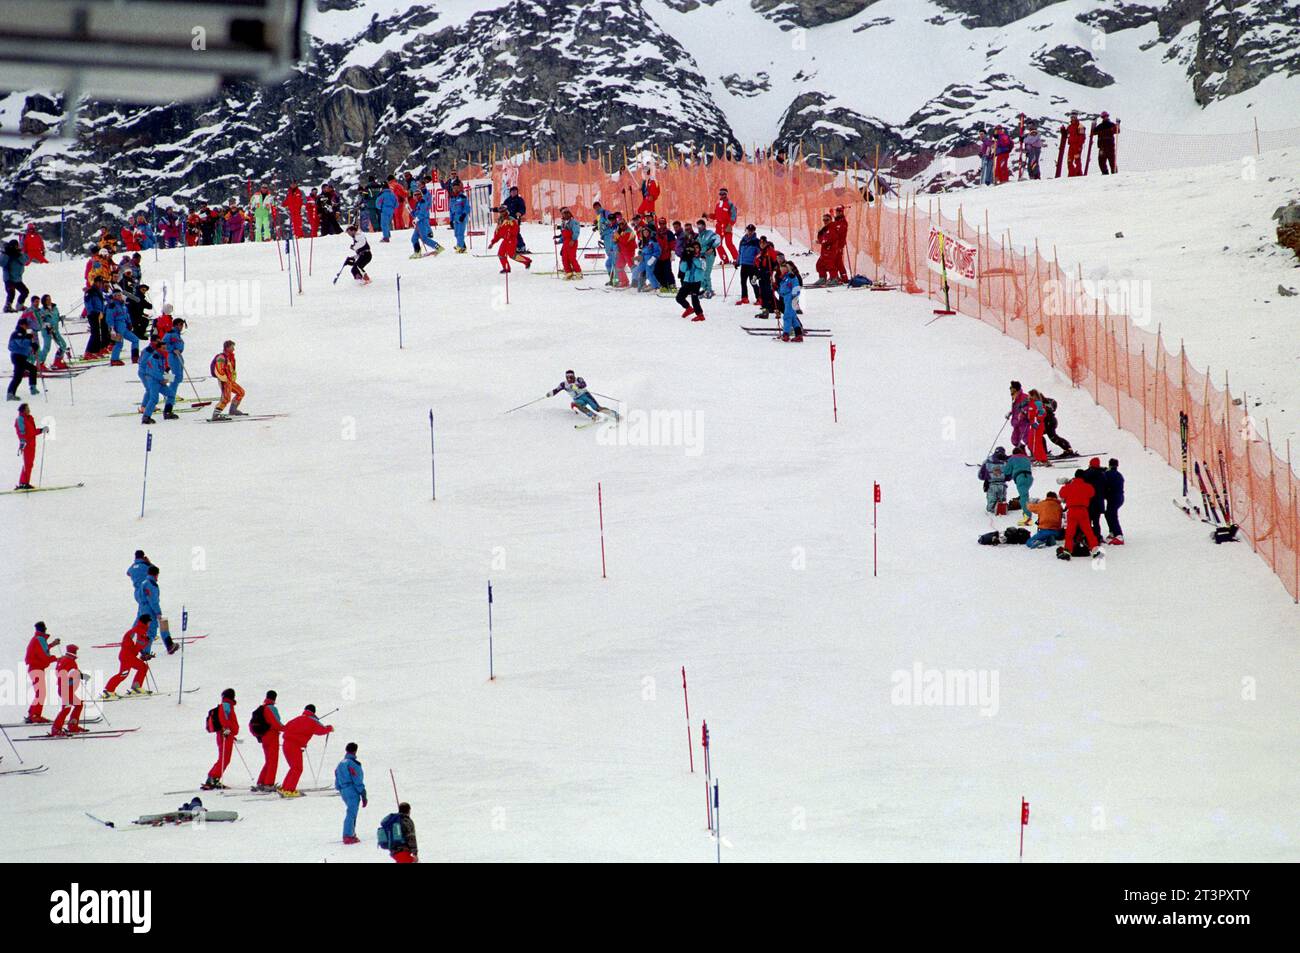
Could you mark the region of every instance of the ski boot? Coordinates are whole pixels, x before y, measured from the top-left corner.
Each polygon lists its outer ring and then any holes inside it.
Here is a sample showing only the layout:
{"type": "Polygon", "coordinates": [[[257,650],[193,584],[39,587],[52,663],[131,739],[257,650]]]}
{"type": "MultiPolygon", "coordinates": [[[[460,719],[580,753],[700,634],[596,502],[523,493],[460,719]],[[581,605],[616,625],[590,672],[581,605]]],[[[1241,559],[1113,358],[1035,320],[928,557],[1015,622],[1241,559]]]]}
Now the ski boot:
{"type": "Polygon", "coordinates": [[[694,322],[702,322],[706,320],[705,315],[701,312],[696,314],[691,320],[694,322]]]}
{"type": "Polygon", "coordinates": [[[175,413],[173,409],[165,407],[163,416],[164,420],[179,420],[179,415],[175,413]]]}
{"type": "Polygon", "coordinates": [[[152,425],[156,423],[155,419],[149,416],[143,416],[141,420],[141,425],[152,425]]]}
{"type": "Polygon", "coordinates": [[[361,843],[360,837],[352,836],[345,836],[342,842],[346,845],[353,845],[361,843]]]}
{"type": "Polygon", "coordinates": [[[227,787],[220,779],[209,776],[204,783],[200,785],[200,790],[210,790],[227,789],[227,787]]]}
{"type": "Polygon", "coordinates": [[[235,417],[248,416],[247,413],[240,410],[238,402],[232,404],[229,411],[229,417],[235,417]]]}
{"type": "Polygon", "coordinates": [[[226,413],[219,407],[214,407],[212,414],[210,419],[214,421],[221,420],[225,420],[229,419],[226,413]]]}
{"type": "Polygon", "coordinates": [[[288,799],[295,798],[299,798],[303,796],[302,793],[296,790],[290,790],[280,789],[278,792],[280,797],[288,799]]]}
{"type": "Polygon", "coordinates": [[[100,697],[100,701],[109,701],[118,699],[120,697],[116,693],[105,690],[100,697]]]}
{"type": "Polygon", "coordinates": [[[1105,541],[1107,545],[1124,545],[1124,541],[1123,536],[1118,534],[1107,537],[1105,541]]]}
{"type": "Polygon", "coordinates": [[[30,715],[24,718],[24,724],[49,724],[50,720],[41,715],[30,716],[30,715]]]}

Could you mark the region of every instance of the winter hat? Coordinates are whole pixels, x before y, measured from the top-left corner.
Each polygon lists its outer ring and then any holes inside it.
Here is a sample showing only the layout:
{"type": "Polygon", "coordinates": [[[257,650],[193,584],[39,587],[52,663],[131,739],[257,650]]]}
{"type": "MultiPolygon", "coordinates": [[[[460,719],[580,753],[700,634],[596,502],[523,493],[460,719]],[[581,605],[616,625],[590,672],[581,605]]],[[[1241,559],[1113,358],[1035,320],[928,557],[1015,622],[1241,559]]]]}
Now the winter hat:
{"type": "Polygon", "coordinates": [[[1100,467],[1100,460],[1096,457],[1092,457],[1089,462],[1089,467],[1100,467]]]}
{"type": "Polygon", "coordinates": [[[1107,112],[1103,110],[1100,114],[1102,118],[1108,118],[1109,116],[1108,110],[1107,112]]]}
{"type": "Polygon", "coordinates": [[[309,704],[305,706],[305,712],[309,712],[316,715],[316,706],[313,704],[309,704]]]}
{"type": "Polygon", "coordinates": [[[65,651],[68,656],[76,657],[79,651],[79,647],[75,644],[71,644],[67,646],[65,651]]]}

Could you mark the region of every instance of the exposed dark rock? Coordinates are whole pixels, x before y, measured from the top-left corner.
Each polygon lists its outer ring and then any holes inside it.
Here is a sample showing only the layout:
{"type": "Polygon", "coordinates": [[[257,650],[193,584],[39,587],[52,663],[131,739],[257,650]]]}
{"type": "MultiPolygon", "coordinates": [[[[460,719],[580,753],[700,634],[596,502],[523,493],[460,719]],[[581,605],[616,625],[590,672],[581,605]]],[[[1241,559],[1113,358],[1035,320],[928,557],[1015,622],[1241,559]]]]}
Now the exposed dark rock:
{"type": "Polygon", "coordinates": [[[871,6],[876,0],[751,0],[751,7],[785,29],[802,28],[812,28],[852,17],[871,6]]]}
{"type": "Polygon", "coordinates": [[[1037,51],[1030,59],[1034,66],[1050,75],[1091,88],[1103,88],[1111,85],[1115,82],[1114,78],[1097,67],[1091,52],[1078,46],[1058,45],[1050,49],[1044,48],[1037,51]]]}
{"type": "Polygon", "coordinates": [[[758,72],[752,77],[743,77],[738,74],[730,74],[720,77],[720,81],[726,89],[734,95],[751,98],[771,90],[770,75],[765,72],[758,72]]]}
{"type": "Polygon", "coordinates": [[[936,5],[963,15],[962,25],[972,28],[1005,26],[1062,0],[935,0],[936,5]]]}

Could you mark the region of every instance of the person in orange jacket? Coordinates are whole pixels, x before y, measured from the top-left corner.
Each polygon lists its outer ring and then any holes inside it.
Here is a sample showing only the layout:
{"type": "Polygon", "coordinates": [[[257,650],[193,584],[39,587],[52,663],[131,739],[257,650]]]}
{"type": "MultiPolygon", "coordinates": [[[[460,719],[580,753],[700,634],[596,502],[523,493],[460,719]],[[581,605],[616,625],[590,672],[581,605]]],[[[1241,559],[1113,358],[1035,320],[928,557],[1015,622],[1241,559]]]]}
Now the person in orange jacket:
{"type": "Polygon", "coordinates": [[[322,725],[316,714],[316,707],[312,704],[308,704],[301,715],[293,719],[285,725],[283,739],[283,750],[289,769],[280,788],[281,797],[300,797],[297,786],[302,774],[304,751],[313,736],[327,735],[335,731],[332,725],[322,725]]]}
{"type": "Polygon", "coordinates": [[[247,416],[240,408],[240,404],[245,395],[245,391],[238,383],[234,340],[228,340],[223,343],[223,350],[210,361],[210,373],[219,382],[221,393],[218,401],[213,410],[212,419],[217,420],[227,417],[247,416]],[[229,414],[225,411],[228,403],[230,407],[229,414]]]}
{"type": "Polygon", "coordinates": [[[119,672],[108,681],[102,696],[105,700],[115,698],[117,689],[128,676],[133,675],[132,684],[127,694],[148,694],[144,691],[143,686],[149,672],[147,660],[153,656],[147,651],[150,644],[148,632],[152,616],[147,613],[139,617],[134,625],[124,633],[119,653],[119,672]]]}
{"type": "Polygon", "coordinates": [[[25,660],[33,693],[30,707],[24,721],[29,724],[48,724],[50,720],[44,717],[42,713],[47,694],[47,669],[57,660],[52,652],[53,648],[60,644],[60,639],[48,639],[46,624],[42,621],[37,621],[34,626],[35,630],[27,648],[25,660]]]}
{"type": "Polygon", "coordinates": [[[286,727],[280,718],[276,704],[278,692],[268,689],[262,704],[254,710],[249,720],[249,731],[261,743],[264,755],[264,765],[252,790],[267,792],[275,791],[278,769],[281,734],[286,727]]]}
{"type": "Polygon", "coordinates": [[[1066,505],[1066,523],[1064,539],[1062,545],[1067,554],[1071,549],[1077,532],[1083,532],[1093,558],[1101,556],[1102,552],[1097,536],[1094,532],[1089,514],[1089,507],[1095,493],[1094,488],[1084,478],[1084,470],[1077,469],[1073,478],[1061,489],[1060,500],[1066,505]]]}
{"type": "Polygon", "coordinates": [[[35,223],[29,223],[23,236],[22,248],[32,263],[48,263],[45,253],[45,244],[42,237],[37,230],[35,223]]]}
{"type": "Polygon", "coordinates": [[[80,672],[78,664],[78,646],[73,644],[68,646],[65,655],[58,659],[55,666],[59,697],[62,706],[52,726],[51,735],[72,734],[83,733],[87,730],[80,726],[83,704],[77,694],[82,682],[89,677],[80,672]]]}
{"type": "Polygon", "coordinates": [[[1041,548],[1057,542],[1062,538],[1062,522],[1063,512],[1061,503],[1055,492],[1049,491],[1044,500],[1027,504],[1028,514],[1038,518],[1038,531],[1024,544],[1029,548],[1041,548]]]}
{"type": "Polygon", "coordinates": [[[200,789],[209,790],[228,787],[221,780],[225,770],[229,763],[239,731],[239,725],[235,709],[236,697],[234,688],[228,688],[223,691],[220,704],[208,713],[208,731],[216,735],[218,756],[200,789]]]}

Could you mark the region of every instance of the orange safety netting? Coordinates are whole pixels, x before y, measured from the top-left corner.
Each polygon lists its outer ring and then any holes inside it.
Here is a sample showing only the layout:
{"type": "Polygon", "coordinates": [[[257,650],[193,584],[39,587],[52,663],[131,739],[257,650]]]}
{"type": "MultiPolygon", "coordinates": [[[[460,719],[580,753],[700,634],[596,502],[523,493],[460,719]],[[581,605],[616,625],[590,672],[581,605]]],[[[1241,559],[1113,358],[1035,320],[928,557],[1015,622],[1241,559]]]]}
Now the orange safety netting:
{"type": "MultiPolygon", "coordinates": [[[[1180,414],[1187,414],[1189,435],[1188,484],[1193,501],[1201,494],[1192,463],[1211,473],[1240,533],[1275,572],[1293,598],[1300,602],[1300,485],[1291,463],[1289,445],[1284,459],[1272,445],[1266,423],[1262,429],[1229,392],[1189,365],[1183,349],[1172,350],[1159,331],[1153,334],[1087,291],[1080,272],[1072,276],[1036,250],[1016,251],[1007,236],[992,238],[986,229],[918,206],[914,194],[892,203],[869,201],[847,173],[835,175],[770,160],[739,161],[717,158],[707,162],[657,164],[654,176],[661,190],[655,214],[685,221],[711,217],[719,188],[726,187],[739,212],[738,226],[751,222],[791,243],[812,248],[822,212],[843,204],[848,221],[849,272],[897,283],[902,290],[942,300],[941,278],[927,266],[931,226],[976,248],[979,265],[974,288],[950,282],[951,308],[996,327],[1044,356],[1127,430],[1181,471],[1180,414]]],[[[554,223],[561,207],[569,206],[580,221],[589,221],[593,200],[630,216],[641,202],[640,177],[621,167],[607,168],[595,154],[584,162],[559,159],[494,164],[491,174],[500,190],[504,177],[518,184],[532,215],[554,223]]],[[[462,178],[486,177],[487,169],[477,166],[461,171],[462,178]]]]}

